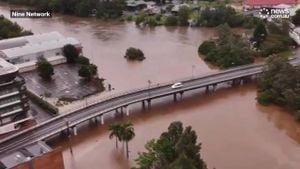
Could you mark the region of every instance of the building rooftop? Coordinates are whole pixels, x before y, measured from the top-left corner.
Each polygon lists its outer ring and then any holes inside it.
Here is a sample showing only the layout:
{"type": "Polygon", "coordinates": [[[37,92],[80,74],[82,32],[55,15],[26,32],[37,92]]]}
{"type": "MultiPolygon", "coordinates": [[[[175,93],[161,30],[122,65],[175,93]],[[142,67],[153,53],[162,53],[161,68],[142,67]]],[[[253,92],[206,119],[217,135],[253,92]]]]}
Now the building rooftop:
{"type": "Polygon", "coordinates": [[[292,5],[297,4],[297,0],[246,0],[245,3],[247,5],[255,6],[268,5],[273,5],[286,4],[290,4],[292,5]]]}
{"type": "Polygon", "coordinates": [[[39,156],[43,154],[51,151],[51,148],[43,142],[40,142],[33,144],[17,151],[7,154],[4,156],[0,158],[0,169],[12,168],[13,167],[17,165],[26,161],[29,161],[31,158],[39,156]]]}
{"type": "Polygon", "coordinates": [[[8,59],[12,59],[17,58],[21,55],[27,55],[34,54],[39,52],[43,52],[56,49],[59,48],[61,48],[67,44],[78,45],[80,45],[80,42],[77,40],[73,38],[64,38],[51,40],[47,41],[43,41],[39,43],[36,43],[37,42],[41,40],[42,39],[37,39],[33,38],[29,40],[31,40],[35,42],[35,43],[30,43],[24,46],[7,49],[2,50],[2,51],[0,54],[4,58],[7,60],[8,59]]]}
{"type": "Polygon", "coordinates": [[[0,58],[0,76],[3,75],[16,72],[18,71],[18,67],[17,67],[14,65],[8,62],[2,58],[0,58]]]}
{"type": "Polygon", "coordinates": [[[29,43],[31,44],[36,43],[43,43],[41,42],[56,40],[64,38],[60,33],[56,32],[49,32],[51,33],[47,33],[31,35],[20,37],[12,38],[8,39],[0,40],[0,50],[8,49],[11,48],[20,47],[25,45],[29,43]]]}

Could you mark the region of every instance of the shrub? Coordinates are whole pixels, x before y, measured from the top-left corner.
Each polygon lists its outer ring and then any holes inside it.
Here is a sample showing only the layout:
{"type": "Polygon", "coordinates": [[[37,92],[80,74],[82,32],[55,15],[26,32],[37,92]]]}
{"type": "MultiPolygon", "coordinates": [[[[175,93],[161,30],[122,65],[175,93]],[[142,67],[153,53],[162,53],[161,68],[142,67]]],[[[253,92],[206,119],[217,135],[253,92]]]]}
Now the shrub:
{"type": "Polygon", "coordinates": [[[199,47],[198,49],[198,53],[200,53],[204,55],[206,55],[214,49],[216,48],[216,45],[214,41],[204,41],[199,47]]]}
{"type": "Polygon", "coordinates": [[[84,78],[89,80],[90,79],[91,79],[92,74],[91,73],[88,65],[82,65],[78,72],[78,75],[84,78]]]}
{"type": "Polygon", "coordinates": [[[79,57],[79,53],[77,49],[76,49],[74,45],[68,44],[64,46],[63,49],[63,54],[66,58],[67,59],[67,63],[75,63],[78,57],[79,57]]]}
{"type": "Polygon", "coordinates": [[[168,26],[176,26],[178,22],[178,21],[177,17],[176,17],[172,15],[171,16],[167,16],[165,21],[165,25],[168,26]]]}
{"type": "Polygon", "coordinates": [[[135,17],[135,21],[136,25],[139,25],[145,21],[145,14],[143,13],[141,13],[135,17]]]}
{"type": "Polygon", "coordinates": [[[189,24],[188,22],[189,18],[189,16],[191,12],[190,8],[186,6],[182,6],[182,8],[181,6],[178,12],[178,16],[179,24],[183,26],[185,26],[189,24]]]}
{"type": "Polygon", "coordinates": [[[38,57],[37,63],[36,63],[38,75],[43,79],[46,80],[50,80],[52,75],[54,75],[54,71],[53,67],[44,57],[40,57],[39,59],[38,57]]]}
{"type": "Polygon", "coordinates": [[[150,17],[146,17],[145,22],[144,21],[145,25],[147,25],[151,27],[157,26],[157,22],[155,17],[153,16],[148,16],[150,17]]]}
{"type": "Polygon", "coordinates": [[[83,56],[80,56],[78,57],[76,62],[79,64],[85,65],[89,65],[90,63],[89,59],[83,56]]]}
{"type": "Polygon", "coordinates": [[[126,52],[125,57],[126,58],[129,60],[136,60],[141,61],[145,59],[144,54],[141,50],[136,48],[131,47],[129,48],[128,48],[126,52]]]}

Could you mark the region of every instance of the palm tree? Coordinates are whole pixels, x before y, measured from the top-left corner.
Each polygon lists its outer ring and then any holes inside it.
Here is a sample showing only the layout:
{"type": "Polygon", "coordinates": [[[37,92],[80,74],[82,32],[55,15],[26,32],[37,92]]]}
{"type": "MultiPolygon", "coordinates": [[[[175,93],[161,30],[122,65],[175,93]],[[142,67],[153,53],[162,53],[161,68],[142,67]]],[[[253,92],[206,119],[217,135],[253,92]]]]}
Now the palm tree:
{"type": "Polygon", "coordinates": [[[116,147],[118,150],[118,141],[121,141],[122,139],[122,129],[123,131],[122,127],[123,125],[119,123],[114,123],[110,125],[109,128],[109,129],[111,132],[109,136],[109,137],[111,140],[114,136],[116,140],[116,147]]]}
{"type": "Polygon", "coordinates": [[[121,139],[122,137],[121,141],[122,140],[125,142],[126,146],[126,156],[128,160],[129,156],[129,153],[128,142],[132,140],[135,136],[133,125],[132,123],[128,122],[123,124],[122,125],[122,134],[120,135],[122,135],[121,139]]]}

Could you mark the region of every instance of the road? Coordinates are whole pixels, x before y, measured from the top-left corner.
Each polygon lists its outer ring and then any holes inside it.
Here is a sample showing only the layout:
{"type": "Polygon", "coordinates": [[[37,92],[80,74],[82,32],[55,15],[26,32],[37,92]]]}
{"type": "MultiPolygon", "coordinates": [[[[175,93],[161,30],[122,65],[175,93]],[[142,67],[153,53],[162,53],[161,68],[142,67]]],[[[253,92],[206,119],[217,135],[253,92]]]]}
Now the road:
{"type": "MultiPolygon", "coordinates": [[[[71,112],[65,115],[58,116],[19,133],[6,138],[0,141],[0,157],[2,157],[6,154],[21,148],[29,144],[45,139],[62,131],[67,129],[66,118],[69,123],[68,127],[73,127],[92,118],[98,117],[111,112],[121,107],[151,99],[172,95],[175,93],[183,92],[217,84],[255,75],[262,73],[264,64],[258,65],[248,65],[226,70],[211,74],[205,75],[198,77],[190,78],[183,80],[179,80],[185,85],[181,88],[177,89],[172,89],[170,86],[176,81],[157,86],[152,86],[149,88],[145,88],[127,92],[101,100],[84,108],[71,112]]],[[[294,65],[298,65],[299,59],[289,61],[294,65]]]]}

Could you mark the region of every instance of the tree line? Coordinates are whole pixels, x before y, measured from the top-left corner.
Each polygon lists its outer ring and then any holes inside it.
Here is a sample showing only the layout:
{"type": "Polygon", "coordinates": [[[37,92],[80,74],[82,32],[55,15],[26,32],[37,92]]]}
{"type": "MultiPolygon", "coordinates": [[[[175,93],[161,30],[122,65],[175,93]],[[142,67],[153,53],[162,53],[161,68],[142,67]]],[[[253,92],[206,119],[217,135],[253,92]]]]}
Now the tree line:
{"type": "Polygon", "coordinates": [[[28,35],[32,35],[33,33],[30,31],[25,30],[15,22],[12,22],[6,18],[2,15],[0,15],[0,40],[3,39],[12,38],[22,36],[28,35]]]}
{"type": "Polygon", "coordinates": [[[268,59],[267,66],[265,67],[263,75],[259,82],[257,93],[258,93],[257,99],[260,104],[264,105],[275,104],[288,108],[295,115],[296,119],[300,121],[300,66],[295,67],[291,65],[288,61],[288,59],[283,57],[273,56],[268,59]]]}
{"type": "Polygon", "coordinates": [[[203,59],[221,68],[226,68],[248,64],[253,63],[255,57],[267,57],[271,55],[278,54],[280,55],[291,50],[291,48],[295,45],[294,41],[290,38],[289,33],[289,22],[281,20],[277,22],[269,22],[261,20],[258,24],[256,24],[251,36],[249,37],[246,35],[243,36],[232,32],[228,24],[220,25],[218,28],[218,34],[217,39],[204,41],[198,48],[198,52],[203,59]]]}

